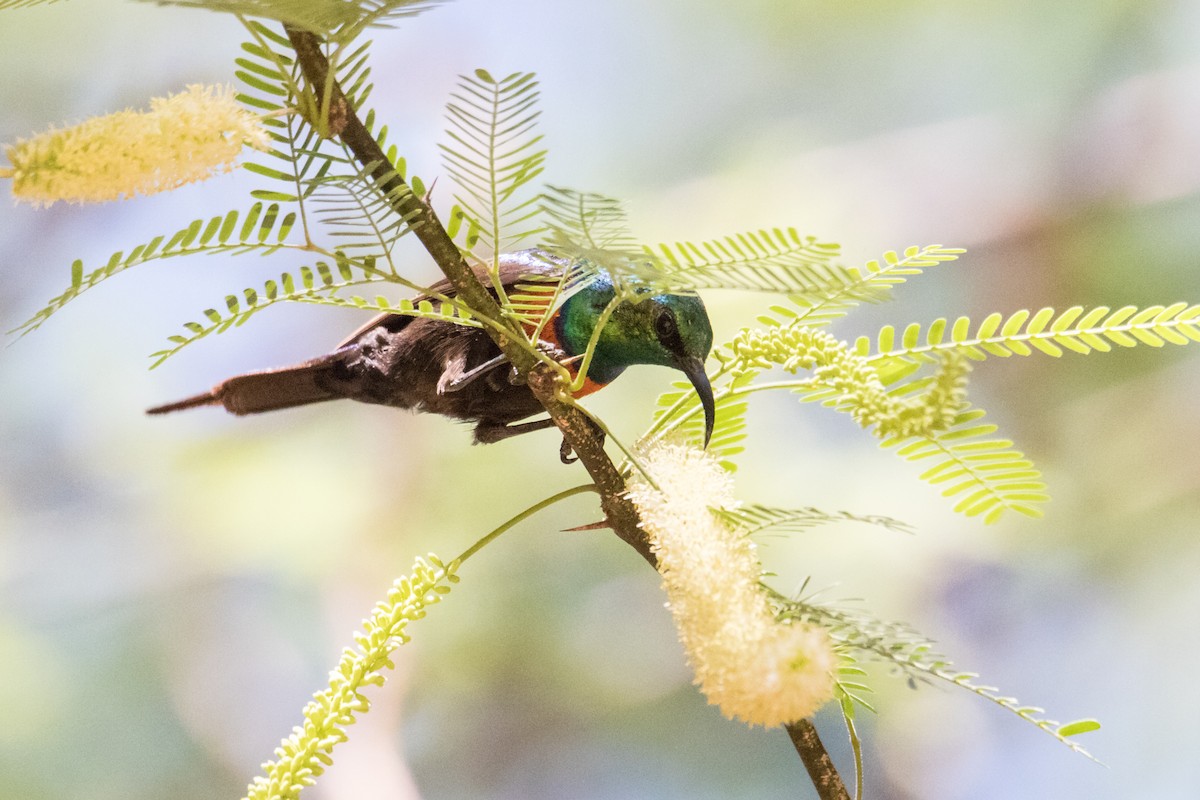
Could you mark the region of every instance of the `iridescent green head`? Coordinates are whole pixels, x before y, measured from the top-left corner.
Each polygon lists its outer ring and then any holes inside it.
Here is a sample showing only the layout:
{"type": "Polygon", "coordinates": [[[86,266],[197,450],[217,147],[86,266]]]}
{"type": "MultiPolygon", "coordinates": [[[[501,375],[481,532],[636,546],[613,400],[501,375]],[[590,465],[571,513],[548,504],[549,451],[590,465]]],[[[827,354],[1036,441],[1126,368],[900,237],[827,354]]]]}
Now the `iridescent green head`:
{"type": "MultiPolygon", "coordinates": [[[[705,447],[711,436],[715,415],[711,385],[704,370],[704,362],[711,350],[713,335],[708,315],[700,298],[694,295],[648,293],[622,302],[615,307],[600,334],[588,373],[591,379],[602,385],[614,379],[629,366],[640,364],[668,366],[682,371],[694,386],[705,410],[706,420],[705,447]]],[[[565,301],[555,320],[555,330],[559,343],[569,355],[579,355],[585,352],[596,325],[615,295],[613,284],[607,276],[601,274],[565,301]]]]}

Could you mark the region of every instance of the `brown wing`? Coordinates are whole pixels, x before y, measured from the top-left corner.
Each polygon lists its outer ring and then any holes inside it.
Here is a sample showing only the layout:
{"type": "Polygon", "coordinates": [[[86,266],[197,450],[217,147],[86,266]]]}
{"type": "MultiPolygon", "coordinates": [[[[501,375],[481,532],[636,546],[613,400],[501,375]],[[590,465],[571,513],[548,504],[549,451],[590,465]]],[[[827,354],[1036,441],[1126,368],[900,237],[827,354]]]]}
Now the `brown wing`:
{"type": "MultiPolygon", "coordinates": [[[[447,391],[445,386],[470,368],[490,361],[500,352],[484,332],[430,319],[385,313],[374,317],[344,340],[332,353],[296,365],[235,376],[217,385],[211,391],[148,410],[149,414],[161,414],[206,405],[221,405],[234,414],[251,414],[342,398],[422,410],[500,427],[537,412],[540,406],[526,389],[511,385],[501,369],[485,374],[475,391],[447,391]]],[[[560,268],[552,257],[533,250],[504,255],[500,267],[501,283],[510,288],[525,274],[552,274],[560,268]]],[[[448,280],[430,287],[434,293],[454,294],[448,280]]],[[[481,265],[474,268],[477,276],[486,281],[486,268],[481,265]]]]}
{"type": "MultiPolygon", "coordinates": [[[[502,285],[508,290],[514,286],[522,276],[534,274],[557,274],[561,271],[563,262],[560,258],[541,250],[531,249],[501,255],[499,273],[502,285]]],[[[353,342],[363,334],[393,317],[404,319],[413,318],[385,312],[373,317],[338,343],[337,348],[345,347],[353,342]]],[[[452,297],[456,294],[449,279],[444,279],[428,287],[431,293],[452,297]]],[[[472,264],[472,270],[478,279],[486,286],[490,283],[486,264],[472,264]]],[[[414,302],[432,299],[430,295],[422,295],[414,298],[414,302]]]]}

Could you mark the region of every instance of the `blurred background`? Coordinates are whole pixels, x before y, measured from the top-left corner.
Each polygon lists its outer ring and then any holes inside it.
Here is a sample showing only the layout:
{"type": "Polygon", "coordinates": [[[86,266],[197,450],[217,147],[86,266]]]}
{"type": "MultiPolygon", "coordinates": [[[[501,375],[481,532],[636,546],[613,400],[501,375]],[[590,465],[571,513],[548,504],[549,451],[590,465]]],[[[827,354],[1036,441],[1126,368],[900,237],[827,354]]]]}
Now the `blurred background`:
{"type": "MultiPolygon", "coordinates": [[[[648,242],[708,238],[762,226],[789,225],[844,246],[849,264],[916,243],[967,246],[969,255],[900,288],[895,303],[854,314],[834,332],[848,339],[887,324],[1028,308],[1200,301],[1200,2],[1099,1],[862,3],[678,0],[591,2],[461,0],[376,35],[373,102],[413,169],[428,182],[438,175],[442,106],[459,72],[535,70],[541,77],[550,182],[627,198],[637,234],[648,242]]],[[[102,284],[0,357],[0,798],[236,798],[292,725],[362,618],[419,553],[452,557],[514,513],[584,476],[559,464],[553,432],[477,449],[466,428],[435,418],[345,403],[241,420],[212,411],[148,420],[143,408],[201,390],[234,373],[307,359],[340,340],[362,317],[307,305],[275,309],[148,372],[146,354],[227,292],[296,265],[284,259],[215,258],[160,261],[102,284]]],[[[1200,790],[1197,661],[1200,347],[989,361],[975,372],[971,395],[1046,472],[1054,498],[1043,521],[1012,517],[991,528],[953,514],[935,490],[843,417],[784,398],[759,397],[737,483],[746,501],[898,516],[916,527],[913,537],[853,524],[763,540],[761,554],[783,590],[809,585],[932,636],[959,666],[1061,720],[1097,716],[1106,727],[1080,740],[1109,766],[1092,764],[1006,712],[963,691],[907,685],[877,671],[879,716],[863,715],[869,796],[893,798],[1195,798],[1200,790]]],[[[598,515],[586,496],[539,515],[472,559],[448,600],[417,626],[373,712],[356,726],[312,798],[740,798],[808,796],[808,781],[785,736],[725,721],[692,687],[654,574],[610,533],[559,533],[598,515]]],[[[81,0],[0,14],[0,142],[133,105],[197,82],[229,82],[242,34],[232,19],[200,11],[81,0]]],[[[111,254],[202,217],[245,206],[251,176],[234,175],[167,195],[96,207],[18,207],[0,181],[0,327],[12,329],[66,287],[73,258],[95,267],[111,254]]],[[[668,372],[647,367],[590,402],[628,442],[647,424],[668,372]]],[[[706,296],[721,338],[752,320],[768,297],[706,296]]],[[[824,711],[817,723],[848,778],[851,765],[838,715],[824,711]]],[[[431,278],[433,268],[410,242],[413,274],[431,278]]]]}

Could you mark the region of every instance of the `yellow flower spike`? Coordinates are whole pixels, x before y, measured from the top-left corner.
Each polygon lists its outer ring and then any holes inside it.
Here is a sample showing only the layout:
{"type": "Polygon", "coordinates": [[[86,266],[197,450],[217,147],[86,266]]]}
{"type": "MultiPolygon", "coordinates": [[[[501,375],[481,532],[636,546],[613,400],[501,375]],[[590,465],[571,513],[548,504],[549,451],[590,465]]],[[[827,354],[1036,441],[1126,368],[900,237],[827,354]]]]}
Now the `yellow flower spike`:
{"type": "Polygon", "coordinates": [[[642,455],[645,467],[659,485],[657,489],[640,477],[631,478],[629,496],[638,508],[656,556],[675,623],[702,693],[729,718],[738,718],[751,725],[776,726],[804,719],[834,697],[834,673],[837,662],[828,634],[821,627],[777,621],[760,584],[761,570],[753,542],[710,510],[734,506],[731,478],[710,455],[696,448],[672,444],[658,444],[642,455]]]}
{"type": "Polygon", "coordinates": [[[244,800],[296,800],[304,787],[315,784],[315,780],[332,762],[332,749],[348,739],[344,727],[355,723],[356,716],[369,712],[369,699],[359,691],[368,685],[383,686],[382,669],[392,668],[390,653],[408,639],[404,631],[408,623],[422,616],[426,606],[440,602],[449,584],[456,583],[458,561],[446,565],[432,555],[427,559],[417,559],[411,574],[396,580],[388,593],[388,602],[378,603],[364,623],[365,631],[355,635],[357,648],[344,648],[338,666],[329,673],[329,686],[315,694],[303,709],[304,721],[274,750],[275,760],[262,764],[263,774],[256,777],[248,787],[244,800]]]}
{"type": "Polygon", "coordinates": [[[151,110],[143,112],[128,110],[94,118],[68,128],[54,129],[4,148],[11,167],[0,171],[0,177],[11,177],[13,197],[37,205],[49,205],[59,200],[70,202],[101,202],[161,192],[232,170],[243,145],[266,149],[270,138],[256,115],[237,104],[232,87],[192,85],[176,95],[151,100],[151,110]]]}

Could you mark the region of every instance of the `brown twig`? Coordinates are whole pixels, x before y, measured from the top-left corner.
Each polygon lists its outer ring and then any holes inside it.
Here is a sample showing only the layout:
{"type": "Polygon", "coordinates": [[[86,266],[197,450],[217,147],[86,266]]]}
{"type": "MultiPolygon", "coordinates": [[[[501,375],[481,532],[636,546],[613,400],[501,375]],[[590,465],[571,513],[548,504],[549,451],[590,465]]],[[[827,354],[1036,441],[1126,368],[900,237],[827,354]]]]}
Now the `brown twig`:
{"type": "MultiPolygon", "coordinates": [[[[497,302],[478,279],[428,205],[414,194],[396,172],[377,142],[366,129],[329,73],[329,65],[315,34],[288,27],[287,32],[307,81],[315,97],[330,96],[330,106],[337,110],[337,124],[312,120],[315,126],[335,132],[363,166],[370,165],[379,189],[388,199],[396,213],[408,221],[414,233],[454,286],[459,298],[479,313],[495,320],[505,319],[497,302]]],[[[600,490],[601,506],[611,528],[653,566],[656,562],[638,522],[637,510],[624,495],[624,482],[584,414],[559,400],[556,374],[513,340],[521,334],[514,329],[510,337],[488,327],[489,333],[544,406],[600,490]]]]}
{"type": "MultiPolygon", "coordinates": [[[[340,138],[363,167],[369,167],[379,189],[396,213],[404,219],[455,288],[458,298],[478,313],[497,321],[506,320],[496,301],[474,273],[426,201],[416,196],[397,172],[331,75],[319,38],[309,32],[287,26],[287,34],[316,103],[314,128],[340,138]],[[321,107],[322,98],[328,98],[328,109],[321,107]]],[[[522,334],[513,326],[509,335],[490,327],[486,329],[546,410],[594,482],[608,526],[654,567],[658,563],[640,526],[640,516],[626,494],[625,481],[607,454],[595,427],[583,413],[560,400],[558,374],[514,341],[522,334]]],[[[787,728],[822,800],[848,800],[848,795],[812,724],[804,720],[787,728]]]]}
{"type": "Polygon", "coordinates": [[[828,753],[820,739],[817,730],[810,720],[804,719],[786,726],[787,732],[808,773],[821,800],[850,800],[850,797],[828,753]]]}

